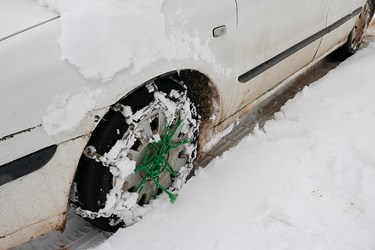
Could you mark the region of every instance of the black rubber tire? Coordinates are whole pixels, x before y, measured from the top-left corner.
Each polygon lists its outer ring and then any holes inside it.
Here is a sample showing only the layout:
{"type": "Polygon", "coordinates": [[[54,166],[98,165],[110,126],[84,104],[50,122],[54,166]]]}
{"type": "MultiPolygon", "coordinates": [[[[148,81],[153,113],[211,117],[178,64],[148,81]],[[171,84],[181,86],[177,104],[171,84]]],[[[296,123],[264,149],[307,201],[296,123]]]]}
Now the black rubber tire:
{"type": "MultiPolygon", "coordinates": [[[[342,61],[355,54],[359,47],[362,42],[362,35],[365,31],[367,27],[368,24],[363,27],[361,32],[359,32],[359,33],[361,37],[354,37],[359,35],[356,31],[357,25],[356,23],[356,26],[350,33],[345,44],[336,50],[331,54],[331,57],[342,61]],[[359,41],[359,44],[354,45],[353,41],[356,39],[360,40],[359,41]]],[[[371,19],[374,14],[374,9],[375,11],[374,5],[374,1],[372,0],[368,0],[366,4],[368,4],[370,9],[370,15],[369,19],[371,20],[371,19]]],[[[359,18],[362,18],[363,13],[361,13],[359,18]]]]}
{"type": "MultiPolygon", "coordinates": [[[[75,182],[77,199],[72,200],[73,205],[89,211],[96,212],[103,208],[106,202],[106,196],[113,187],[112,183],[113,177],[108,168],[103,166],[101,163],[82,155],[78,165],[77,171],[74,182],[75,182]]],[[[111,109],[103,118],[91,136],[88,145],[93,145],[98,153],[102,155],[110,150],[120,138],[121,139],[128,128],[124,121],[124,115],[111,109]]],[[[149,92],[145,85],[127,97],[119,102],[122,104],[131,107],[133,112],[135,112],[150,104],[154,99],[153,94],[149,92]]],[[[113,232],[124,225],[123,223],[112,226],[110,222],[119,219],[113,215],[108,218],[104,217],[94,218],[96,219],[84,218],[96,227],[104,231],[113,232]]],[[[184,92],[185,88],[174,81],[169,79],[162,79],[154,81],[159,91],[169,94],[173,89],[184,92]]]]}

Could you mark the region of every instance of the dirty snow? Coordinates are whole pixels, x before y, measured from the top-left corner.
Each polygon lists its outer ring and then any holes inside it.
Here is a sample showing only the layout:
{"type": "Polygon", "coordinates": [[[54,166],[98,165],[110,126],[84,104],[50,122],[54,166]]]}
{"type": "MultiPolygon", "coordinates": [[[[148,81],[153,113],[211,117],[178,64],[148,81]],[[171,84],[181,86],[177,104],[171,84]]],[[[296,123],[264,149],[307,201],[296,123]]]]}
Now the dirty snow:
{"type": "Polygon", "coordinates": [[[93,90],[87,88],[77,94],[73,95],[69,93],[54,98],[50,106],[48,107],[47,112],[42,118],[43,124],[44,129],[48,135],[55,135],[64,131],[68,131],[78,126],[83,119],[84,119],[86,114],[94,109],[99,100],[103,97],[103,91],[99,89],[93,90]]]}
{"type": "MultiPolygon", "coordinates": [[[[197,61],[204,61],[212,64],[218,71],[222,70],[215,63],[214,57],[207,45],[209,41],[201,41],[197,32],[192,33],[176,28],[166,30],[166,19],[162,10],[163,0],[144,1],[132,0],[106,0],[88,1],[82,0],[78,1],[66,0],[37,0],[41,4],[49,7],[54,11],[58,11],[61,16],[60,20],[62,29],[59,41],[62,52],[62,59],[67,61],[77,67],[80,72],[87,78],[105,81],[111,80],[115,74],[125,69],[134,74],[160,60],[170,61],[191,59],[197,61]]],[[[174,27],[183,27],[184,20],[175,20],[181,24],[172,23],[174,27]]]]}
{"type": "Polygon", "coordinates": [[[263,130],[258,129],[251,135],[243,139],[241,143],[210,163],[208,167],[197,172],[197,176],[190,180],[182,190],[178,200],[174,205],[170,205],[167,199],[157,205],[154,210],[139,223],[131,227],[120,230],[96,249],[159,249],[163,250],[174,249],[319,249],[353,250],[358,249],[375,249],[375,98],[375,42],[342,64],[322,79],[304,90],[286,104],[273,120],[266,123],[263,130]]]}
{"type": "Polygon", "coordinates": [[[212,148],[219,142],[234,129],[235,125],[234,123],[232,124],[222,131],[216,134],[211,138],[210,139],[204,146],[204,152],[207,152],[212,148]]]}

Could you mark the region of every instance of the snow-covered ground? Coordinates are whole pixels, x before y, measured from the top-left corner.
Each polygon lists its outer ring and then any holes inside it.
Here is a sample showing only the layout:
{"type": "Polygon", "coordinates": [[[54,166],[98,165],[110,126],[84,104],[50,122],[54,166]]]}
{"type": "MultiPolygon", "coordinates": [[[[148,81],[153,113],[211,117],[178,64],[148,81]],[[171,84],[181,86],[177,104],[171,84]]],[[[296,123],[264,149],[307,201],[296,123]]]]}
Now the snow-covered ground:
{"type": "Polygon", "coordinates": [[[156,201],[155,209],[140,222],[131,227],[120,230],[96,249],[159,249],[163,250],[174,249],[323,249],[375,249],[375,43],[370,43],[368,47],[362,50],[317,82],[306,88],[292,100],[288,101],[279,113],[275,113],[275,119],[267,122],[262,130],[256,128],[253,134],[243,139],[241,143],[210,163],[207,168],[199,170],[196,176],[190,180],[182,190],[176,203],[172,205],[167,199],[156,201]]]}

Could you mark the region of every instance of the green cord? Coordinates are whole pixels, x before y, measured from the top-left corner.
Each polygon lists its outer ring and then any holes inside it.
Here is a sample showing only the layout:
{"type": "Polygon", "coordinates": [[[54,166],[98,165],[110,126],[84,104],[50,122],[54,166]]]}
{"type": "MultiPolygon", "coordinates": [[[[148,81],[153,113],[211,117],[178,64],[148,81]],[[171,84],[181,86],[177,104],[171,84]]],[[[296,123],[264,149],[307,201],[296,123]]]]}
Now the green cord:
{"type": "Polygon", "coordinates": [[[142,165],[138,166],[135,170],[136,173],[142,170],[146,173],[145,174],[140,184],[136,187],[136,192],[140,193],[143,189],[147,181],[153,181],[156,185],[156,189],[154,195],[154,199],[157,194],[159,189],[165,192],[169,197],[171,203],[174,203],[178,195],[173,193],[169,191],[159,183],[160,175],[164,170],[168,171],[172,177],[177,177],[177,174],[170,163],[168,162],[167,158],[171,150],[178,147],[190,142],[189,140],[185,140],[175,144],[174,145],[171,141],[177,130],[183,122],[183,120],[179,120],[174,129],[170,132],[170,126],[166,126],[166,131],[162,138],[159,142],[151,142],[147,147],[145,155],[143,159],[142,165]]]}

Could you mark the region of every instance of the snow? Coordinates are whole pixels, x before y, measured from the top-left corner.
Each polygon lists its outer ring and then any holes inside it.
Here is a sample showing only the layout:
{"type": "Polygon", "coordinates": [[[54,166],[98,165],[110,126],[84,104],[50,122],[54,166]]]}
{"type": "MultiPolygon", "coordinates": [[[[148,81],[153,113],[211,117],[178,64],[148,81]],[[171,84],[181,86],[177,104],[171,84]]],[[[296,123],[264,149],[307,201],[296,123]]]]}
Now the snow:
{"type": "MultiPolygon", "coordinates": [[[[205,62],[210,63],[217,72],[225,73],[223,69],[215,63],[215,59],[208,46],[209,40],[201,41],[197,32],[188,33],[179,29],[185,21],[181,13],[177,13],[179,18],[176,22],[181,22],[181,26],[168,20],[168,25],[175,27],[167,29],[167,22],[162,10],[164,0],[144,1],[129,0],[125,1],[121,0],[74,1],[70,0],[38,0],[39,4],[47,7],[60,14],[61,34],[58,42],[61,48],[61,59],[67,61],[76,67],[83,76],[89,79],[98,80],[105,82],[110,80],[119,72],[125,70],[130,74],[135,74],[147,67],[152,67],[156,62],[178,60],[193,60],[199,63],[205,62]]],[[[84,119],[84,115],[93,107],[93,96],[89,96],[82,99],[83,106],[72,112],[71,108],[78,104],[79,98],[64,96],[56,98],[61,100],[51,104],[43,118],[43,125],[48,135],[54,135],[74,128],[84,119]],[[69,104],[66,99],[70,99],[73,103],[69,104]]],[[[80,93],[75,97],[83,97],[84,93],[80,93]]],[[[168,113],[168,121],[173,117],[168,113]]]]}
{"type": "Polygon", "coordinates": [[[182,190],[176,203],[172,206],[166,198],[159,200],[153,204],[154,208],[142,221],[129,228],[121,229],[96,249],[169,249],[341,249],[375,249],[375,243],[375,107],[374,103],[375,83],[375,43],[371,43],[368,48],[361,51],[332,71],[325,77],[304,90],[293,99],[289,101],[275,117],[266,123],[263,130],[256,129],[253,134],[243,139],[237,147],[233,148],[211,162],[207,168],[197,170],[197,175],[188,182],[182,190]]]}
{"type": "MultiPolygon", "coordinates": [[[[110,171],[114,178],[113,181],[114,185],[107,195],[106,198],[105,206],[97,212],[93,212],[74,205],[75,212],[82,217],[92,219],[102,217],[108,218],[112,215],[116,215],[118,219],[111,219],[111,225],[116,225],[123,221],[125,225],[129,226],[141,220],[155,205],[160,203],[160,201],[153,201],[141,207],[136,203],[139,196],[138,192],[123,191],[124,183],[130,180],[127,178],[136,171],[136,161],[129,158],[129,153],[136,140],[142,140],[146,139],[148,142],[161,141],[160,134],[153,134],[150,127],[147,129],[152,120],[151,117],[157,113],[165,115],[168,127],[178,119],[182,119],[185,127],[194,126],[190,129],[186,129],[186,138],[193,140],[195,132],[197,128],[197,122],[192,115],[197,111],[193,107],[188,97],[186,92],[171,91],[169,97],[166,93],[157,90],[156,85],[150,84],[147,89],[152,92],[155,100],[141,109],[133,113],[130,107],[119,104],[115,105],[114,109],[122,113],[125,122],[131,127],[123,137],[117,141],[113,147],[103,155],[99,155],[94,146],[89,145],[85,148],[84,153],[87,157],[102,163],[103,167],[109,167],[110,171]],[[174,101],[170,100],[173,97],[177,99],[174,101]]],[[[183,186],[189,173],[193,165],[184,165],[178,169],[179,176],[174,179],[169,191],[176,192],[183,186]]],[[[191,144],[187,144],[185,148],[190,155],[186,158],[186,162],[193,161],[195,157],[196,145],[191,144]]],[[[137,150],[142,152],[145,148],[137,150]]],[[[184,134],[183,129],[179,132],[184,134]]],[[[164,193],[161,197],[165,197],[164,193]]],[[[133,155],[136,152],[132,151],[133,155]]]]}
{"type": "Polygon", "coordinates": [[[43,127],[48,135],[55,135],[64,131],[68,131],[78,126],[83,119],[84,119],[86,114],[94,109],[99,100],[103,97],[103,91],[99,89],[93,90],[86,88],[79,93],[71,96],[69,93],[54,98],[50,106],[48,107],[47,112],[42,118],[43,122],[43,127]]]}
{"type": "Polygon", "coordinates": [[[218,72],[223,70],[215,64],[213,55],[208,47],[208,41],[201,41],[197,32],[191,34],[181,29],[185,21],[180,16],[180,25],[172,23],[174,28],[166,32],[166,18],[162,10],[164,0],[143,1],[131,0],[99,0],[95,1],[49,0],[37,0],[40,4],[48,6],[54,11],[59,11],[61,16],[60,20],[62,29],[59,41],[62,53],[61,58],[76,66],[81,74],[87,78],[105,82],[111,80],[115,74],[123,70],[128,70],[131,74],[135,74],[159,61],[184,60],[204,61],[213,65],[218,72]]]}
{"type": "Polygon", "coordinates": [[[234,123],[230,125],[227,128],[213,136],[204,146],[204,151],[207,152],[217,144],[221,140],[232,131],[235,125],[234,123]]]}

